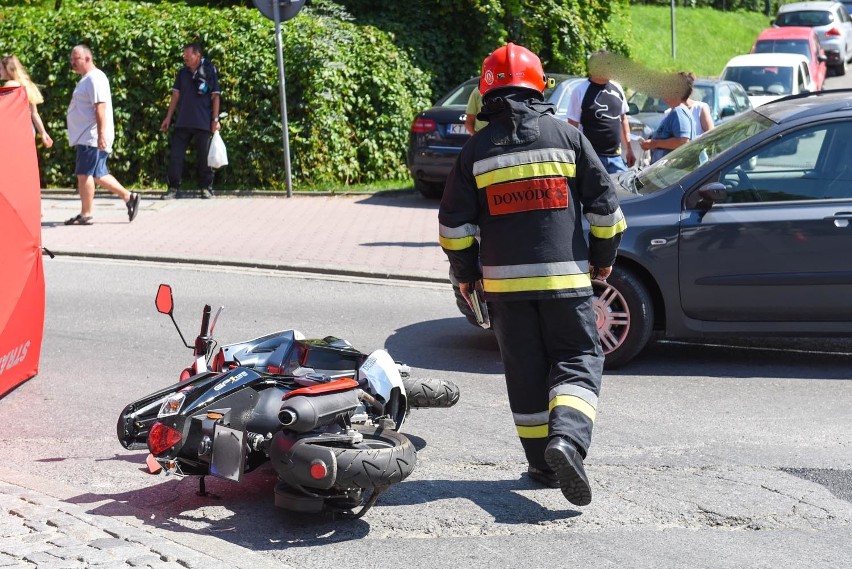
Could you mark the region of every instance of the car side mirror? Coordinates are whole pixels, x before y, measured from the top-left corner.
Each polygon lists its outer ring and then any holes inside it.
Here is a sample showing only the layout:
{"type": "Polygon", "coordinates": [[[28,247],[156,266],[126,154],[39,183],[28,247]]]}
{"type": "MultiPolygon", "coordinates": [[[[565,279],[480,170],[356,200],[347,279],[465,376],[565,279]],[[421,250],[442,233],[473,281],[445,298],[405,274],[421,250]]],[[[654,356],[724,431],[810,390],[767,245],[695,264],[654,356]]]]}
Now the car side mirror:
{"type": "Polygon", "coordinates": [[[632,115],[640,113],[639,112],[639,108],[637,107],[639,106],[634,103],[628,103],[628,115],[632,115]]]}
{"type": "Polygon", "coordinates": [[[736,110],[732,107],[724,107],[721,111],[721,118],[725,118],[733,116],[736,114],[736,110]]]}
{"type": "Polygon", "coordinates": [[[726,201],[728,196],[726,186],[719,182],[711,182],[701,187],[697,191],[699,198],[695,206],[698,210],[704,213],[708,211],[717,203],[722,203],[726,201]]]}

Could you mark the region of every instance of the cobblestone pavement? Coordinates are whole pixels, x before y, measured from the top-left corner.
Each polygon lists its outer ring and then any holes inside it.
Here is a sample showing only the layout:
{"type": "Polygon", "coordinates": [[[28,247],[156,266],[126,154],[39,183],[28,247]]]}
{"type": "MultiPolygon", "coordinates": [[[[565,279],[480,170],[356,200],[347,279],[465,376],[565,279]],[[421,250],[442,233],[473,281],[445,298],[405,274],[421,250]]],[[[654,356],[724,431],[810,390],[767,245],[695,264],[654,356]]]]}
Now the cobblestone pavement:
{"type": "Polygon", "coordinates": [[[111,517],[88,514],[80,507],[13,484],[0,482],[0,567],[34,567],[49,569],[101,568],[107,569],[135,567],[163,569],[209,568],[223,565],[219,559],[173,541],[148,529],[139,528],[111,517]]]}

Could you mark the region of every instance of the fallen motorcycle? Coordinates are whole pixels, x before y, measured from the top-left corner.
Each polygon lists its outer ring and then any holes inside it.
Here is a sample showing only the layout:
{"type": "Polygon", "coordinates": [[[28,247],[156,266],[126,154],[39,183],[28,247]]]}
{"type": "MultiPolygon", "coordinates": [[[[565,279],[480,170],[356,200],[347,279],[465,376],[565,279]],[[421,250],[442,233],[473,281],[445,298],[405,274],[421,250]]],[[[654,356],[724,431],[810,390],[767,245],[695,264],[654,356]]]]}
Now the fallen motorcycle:
{"type": "Polygon", "coordinates": [[[269,460],[279,477],[274,490],[276,506],[292,511],[316,513],[327,510],[346,517],[362,517],[385,489],[411,475],[416,463],[416,450],[399,430],[412,408],[449,407],[458,402],[459,388],[451,381],[430,379],[413,380],[408,366],[394,361],[384,349],[365,354],[340,338],[306,339],[298,330],[283,330],[247,341],[218,347],[212,336],[221,308],[210,323],[211,306],[204,306],[200,331],[193,345],[188,344],[174,318],[171,286],[160,285],[156,299],[157,310],[171,318],[185,346],[193,350],[194,363],[180,373],[180,381],[126,405],[117,422],[118,441],[128,450],[149,449],[149,467],[169,476],[200,475],[199,494],[206,495],[204,477],[209,475],[237,482],[247,473],[269,460]]]}

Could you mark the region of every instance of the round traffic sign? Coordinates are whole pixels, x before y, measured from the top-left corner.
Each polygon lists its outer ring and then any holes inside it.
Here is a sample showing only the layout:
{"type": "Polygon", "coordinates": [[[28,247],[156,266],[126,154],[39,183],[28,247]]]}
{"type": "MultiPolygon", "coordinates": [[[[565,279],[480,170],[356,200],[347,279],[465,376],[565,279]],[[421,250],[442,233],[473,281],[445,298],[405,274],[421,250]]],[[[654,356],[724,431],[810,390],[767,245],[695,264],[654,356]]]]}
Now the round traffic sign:
{"type": "Polygon", "coordinates": [[[264,16],[274,21],[274,3],[277,1],[279,5],[279,13],[280,21],[285,21],[295,17],[305,4],[306,0],[253,0],[254,4],[264,16]]]}

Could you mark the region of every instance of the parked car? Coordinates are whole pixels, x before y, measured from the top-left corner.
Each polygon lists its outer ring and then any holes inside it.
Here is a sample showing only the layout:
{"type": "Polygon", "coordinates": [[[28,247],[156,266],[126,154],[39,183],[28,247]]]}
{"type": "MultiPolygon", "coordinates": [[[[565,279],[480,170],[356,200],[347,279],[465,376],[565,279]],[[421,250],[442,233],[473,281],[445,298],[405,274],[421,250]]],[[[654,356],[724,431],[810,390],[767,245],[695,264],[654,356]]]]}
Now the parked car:
{"type": "MultiPolygon", "coordinates": [[[[703,101],[709,105],[714,124],[718,125],[732,117],[752,109],[747,93],[740,84],[732,81],[717,79],[699,79],[694,82],[692,99],[703,101]]],[[[659,125],[668,107],[660,97],[650,95],[640,92],[634,92],[628,99],[631,133],[647,139],[659,125]]]]}
{"type": "Polygon", "coordinates": [[[799,54],[781,53],[757,53],[736,56],[727,63],[720,78],[739,82],[745,89],[754,108],[763,104],[787,95],[817,91],[814,82],[810,75],[807,58],[799,54]]]}
{"type": "MultiPolygon", "coordinates": [[[[470,94],[478,85],[478,77],[466,81],[451,90],[432,107],[420,113],[415,117],[410,130],[407,163],[416,189],[424,196],[430,198],[440,198],[446,179],[462,147],[470,136],[464,125],[466,117],[465,110],[470,94]]],[[[544,90],[545,100],[556,105],[558,118],[566,119],[571,90],[585,79],[572,76],[557,74],[547,75],[555,80],[555,86],[544,90]]]]}
{"type": "Polygon", "coordinates": [[[852,258],[852,157],[852,89],[788,96],[738,116],[677,149],[650,167],[617,175],[620,204],[628,224],[613,271],[607,282],[593,282],[597,325],[609,369],[623,365],[640,352],[655,332],[669,338],[790,335],[852,336],[852,303],[847,302],[852,283],[848,259],[852,258]]]}
{"type": "Polygon", "coordinates": [[[792,26],[790,27],[778,27],[765,29],[760,33],[751,49],[751,53],[797,53],[806,57],[811,77],[814,82],[816,90],[822,90],[824,81],[827,73],[826,56],[821,47],[817,33],[812,28],[792,26]]]}
{"type": "Polygon", "coordinates": [[[795,26],[804,26],[813,28],[817,33],[822,46],[826,54],[828,66],[832,68],[836,75],[845,75],[847,63],[852,57],[852,20],[842,2],[816,1],[814,2],[797,2],[780,6],[776,18],[771,24],[778,27],[795,26]]]}

